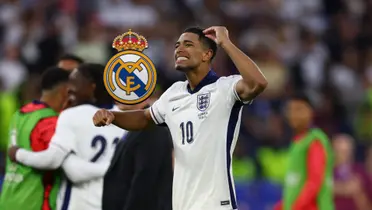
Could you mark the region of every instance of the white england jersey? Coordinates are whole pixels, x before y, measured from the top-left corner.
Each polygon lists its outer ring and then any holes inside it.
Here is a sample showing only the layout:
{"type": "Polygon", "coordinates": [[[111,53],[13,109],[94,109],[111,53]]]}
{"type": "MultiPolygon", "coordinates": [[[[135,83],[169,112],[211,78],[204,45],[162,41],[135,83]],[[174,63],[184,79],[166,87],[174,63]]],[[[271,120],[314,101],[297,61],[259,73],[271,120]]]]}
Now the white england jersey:
{"type": "Polygon", "coordinates": [[[156,124],[166,123],[170,130],[172,137],[174,146],[175,162],[173,186],[173,210],[216,210],[237,209],[235,191],[231,165],[232,156],[239,133],[242,107],[244,103],[241,102],[235,90],[235,85],[242,77],[239,75],[218,78],[213,72],[210,72],[195,89],[193,92],[188,89],[188,82],[177,82],[170,87],[150,108],[151,115],[156,124]]]}
{"type": "MultiPolygon", "coordinates": [[[[95,162],[110,162],[114,153],[115,147],[119,140],[125,135],[126,131],[114,125],[102,127],[96,127],[93,123],[92,119],[94,115],[100,108],[94,106],[89,104],[85,104],[71,108],[70,108],[62,112],[59,117],[56,128],[56,132],[52,138],[51,143],[61,147],[65,150],[74,152],[79,157],[88,161],[95,162]]],[[[101,178],[75,185],[67,180],[64,180],[60,189],[57,201],[57,209],[62,210],[101,210],[101,205],[103,186],[103,178],[101,178]]],[[[113,110],[118,110],[115,106],[113,110]]]]}

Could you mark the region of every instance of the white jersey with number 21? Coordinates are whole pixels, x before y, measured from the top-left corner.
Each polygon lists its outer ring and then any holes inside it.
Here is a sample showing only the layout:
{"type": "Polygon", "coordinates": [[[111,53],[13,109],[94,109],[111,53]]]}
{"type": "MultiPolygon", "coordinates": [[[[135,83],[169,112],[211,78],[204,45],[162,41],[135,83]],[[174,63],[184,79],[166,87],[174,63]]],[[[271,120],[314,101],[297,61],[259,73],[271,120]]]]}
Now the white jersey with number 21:
{"type": "MultiPolygon", "coordinates": [[[[82,105],[67,109],[60,114],[57,124],[56,131],[51,141],[52,144],[60,147],[65,150],[73,152],[79,157],[88,161],[100,163],[105,162],[109,163],[114,153],[115,147],[118,142],[125,135],[126,131],[114,125],[111,125],[103,127],[95,127],[92,120],[93,116],[100,108],[89,104],[82,105]]],[[[59,192],[57,203],[57,208],[60,210],[101,210],[101,205],[103,186],[103,178],[102,178],[75,185],[67,180],[64,181],[59,192]]],[[[118,110],[115,106],[112,110],[118,110]]]]}

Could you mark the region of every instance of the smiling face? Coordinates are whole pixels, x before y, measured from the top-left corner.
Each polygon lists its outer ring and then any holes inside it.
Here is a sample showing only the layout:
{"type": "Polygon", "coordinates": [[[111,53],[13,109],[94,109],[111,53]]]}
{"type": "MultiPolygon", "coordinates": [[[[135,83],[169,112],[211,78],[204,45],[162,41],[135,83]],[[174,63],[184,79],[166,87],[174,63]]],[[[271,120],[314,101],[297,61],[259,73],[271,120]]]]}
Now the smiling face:
{"type": "Polygon", "coordinates": [[[183,71],[183,72],[196,69],[197,68],[204,63],[210,64],[209,63],[213,55],[213,51],[204,45],[200,40],[199,35],[187,32],[182,34],[178,40],[175,45],[175,66],[176,70],[183,71]]]}

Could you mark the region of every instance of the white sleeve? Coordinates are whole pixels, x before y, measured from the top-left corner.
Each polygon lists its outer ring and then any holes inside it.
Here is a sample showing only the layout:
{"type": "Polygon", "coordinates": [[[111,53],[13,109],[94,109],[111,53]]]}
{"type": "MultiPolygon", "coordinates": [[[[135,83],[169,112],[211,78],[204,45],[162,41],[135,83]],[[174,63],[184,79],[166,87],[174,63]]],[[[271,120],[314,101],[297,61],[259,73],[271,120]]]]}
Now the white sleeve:
{"type": "Polygon", "coordinates": [[[66,110],[61,113],[59,117],[57,122],[55,134],[53,136],[51,140],[50,145],[55,145],[69,152],[74,151],[75,149],[75,132],[73,125],[73,121],[74,117],[72,112],[69,112],[72,110],[66,110]]]}
{"type": "Polygon", "coordinates": [[[254,101],[252,100],[246,101],[242,101],[238,94],[236,90],[236,86],[238,82],[242,79],[242,76],[240,75],[232,75],[227,77],[226,77],[221,81],[222,85],[223,92],[227,93],[227,96],[229,100],[235,101],[239,101],[245,104],[250,104],[254,101]]]}
{"type": "Polygon", "coordinates": [[[163,93],[159,99],[153,103],[153,105],[149,108],[150,112],[152,118],[156,125],[161,124],[165,122],[165,117],[166,113],[165,109],[166,105],[166,93],[167,92],[163,93]]]}
{"type": "Polygon", "coordinates": [[[48,149],[43,151],[37,152],[28,151],[20,148],[16,153],[16,159],[18,162],[30,167],[31,167],[44,170],[51,169],[55,169],[59,168],[66,157],[69,153],[69,152],[60,147],[59,147],[55,145],[49,145],[48,149]]]}
{"type": "Polygon", "coordinates": [[[62,165],[62,167],[66,175],[72,183],[77,183],[81,182],[88,181],[98,178],[102,178],[105,174],[108,168],[110,163],[109,162],[105,163],[94,163],[84,160],[73,154],[70,154],[65,160],[62,165]]]}

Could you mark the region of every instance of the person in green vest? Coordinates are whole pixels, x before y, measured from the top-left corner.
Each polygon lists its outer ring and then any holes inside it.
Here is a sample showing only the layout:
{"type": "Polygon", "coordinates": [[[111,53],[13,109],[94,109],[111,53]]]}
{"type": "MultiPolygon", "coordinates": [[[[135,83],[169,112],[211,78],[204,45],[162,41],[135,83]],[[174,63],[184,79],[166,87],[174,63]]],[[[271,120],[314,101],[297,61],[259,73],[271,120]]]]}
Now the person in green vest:
{"type": "MultiPolygon", "coordinates": [[[[41,151],[47,149],[50,141],[55,131],[58,115],[68,97],[68,90],[69,72],[56,67],[52,67],[44,72],[41,83],[42,93],[40,100],[36,100],[21,107],[13,116],[10,124],[10,128],[8,144],[9,147],[15,145],[31,151],[41,151]]],[[[2,191],[0,195],[0,210],[52,210],[56,209],[56,200],[59,187],[58,171],[41,171],[13,162],[7,157],[6,163],[5,176],[2,191]]]]}
{"type": "Polygon", "coordinates": [[[283,197],[281,202],[275,206],[274,210],[334,210],[332,187],[333,181],[333,157],[331,144],[326,134],[320,128],[311,128],[314,111],[308,98],[305,94],[299,93],[291,97],[288,102],[286,109],[286,114],[290,125],[295,135],[289,150],[289,156],[287,169],[283,192],[283,197]]]}

